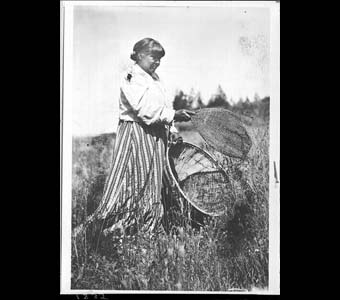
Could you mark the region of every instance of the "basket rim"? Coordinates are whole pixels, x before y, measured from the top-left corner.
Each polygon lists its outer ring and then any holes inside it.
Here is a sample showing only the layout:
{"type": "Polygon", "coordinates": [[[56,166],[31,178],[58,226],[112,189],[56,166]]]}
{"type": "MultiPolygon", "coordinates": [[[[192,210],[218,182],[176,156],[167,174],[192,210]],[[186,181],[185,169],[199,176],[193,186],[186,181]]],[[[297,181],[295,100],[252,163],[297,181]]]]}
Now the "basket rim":
{"type": "MultiPolygon", "coordinates": [[[[224,213],[213,213],[207,212],[203,209],[199,207],[191,200],[186,196],[184,192],[181,188],[172,171],[171,166],[169,160],[169,151],[171,146],[170,144],[167,148],[166,155],[166,161],[169,172],[174,182],[180,193],[184,198],[187,201],[194,207],[201,212],[207,215],[215,217],[220,216],[224,213]]],[[[218,169],[222,171],[224,175],[228,177],[226,172],[212,156],[210,153],[194,144],[187,142],[182,141],[184,142],[182,143],[199,150],[200,151],[201,151],[209,157],[214,163],[217,167],[218,169]]]]}

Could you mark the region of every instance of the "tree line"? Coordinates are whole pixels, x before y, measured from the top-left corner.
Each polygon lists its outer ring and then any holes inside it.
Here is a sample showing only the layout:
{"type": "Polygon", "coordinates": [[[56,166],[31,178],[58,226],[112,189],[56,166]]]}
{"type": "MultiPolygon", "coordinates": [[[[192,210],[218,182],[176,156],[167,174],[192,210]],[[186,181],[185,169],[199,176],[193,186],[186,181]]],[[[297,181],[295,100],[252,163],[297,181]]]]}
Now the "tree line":
{"type": "Polygon", "coordinates": [[[259,119],[265,122],[269,122],[269,113],[270,97],[268,96],[261,98],[256,94],[254,95],[254,99],[250,100],[248,97],[244,99],[241,98],[236,102],[228,98],[226,94],[219,84],[216,93],[211,96],[206,105],[202,100],[201,94],[193,89],[187,94],[180,90],[177,91],[173,102],[173,107],[175,110],[182,109],[190,109],[192,110],[209,107],[222,107],[224,108],[246,116],[259,119]]]}

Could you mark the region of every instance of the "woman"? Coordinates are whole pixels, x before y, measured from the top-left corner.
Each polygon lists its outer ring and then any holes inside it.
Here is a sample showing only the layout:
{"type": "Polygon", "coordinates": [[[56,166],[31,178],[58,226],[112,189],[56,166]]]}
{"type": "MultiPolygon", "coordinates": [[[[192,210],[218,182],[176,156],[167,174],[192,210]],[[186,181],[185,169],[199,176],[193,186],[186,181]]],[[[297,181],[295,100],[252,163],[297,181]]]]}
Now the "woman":
{"type": "Polygon", "coordinates": [[[119,115],[119,122],[113,154],[112,166],[104,188],[102,201],[95,213],[95,218],[105,220],[106,232],[119,228],[133,232],[141,230],[147,232],[159,229],[164,211],[161,199],[162,178],[165,165],[165,156],[168,138],[171,133],[174,141],[182,141],[173,125],[173,121],[189,121],[193,112],[186,110],[172,110],[171,101],[167,96],[161,81],[155,71],[159,67],[161,58],[165,55],[165,51],[159,42],[150,38],[145,38],[135,44],[131,58],[135,63],[125,72],[121,82],[120,90],[119,115]]]}

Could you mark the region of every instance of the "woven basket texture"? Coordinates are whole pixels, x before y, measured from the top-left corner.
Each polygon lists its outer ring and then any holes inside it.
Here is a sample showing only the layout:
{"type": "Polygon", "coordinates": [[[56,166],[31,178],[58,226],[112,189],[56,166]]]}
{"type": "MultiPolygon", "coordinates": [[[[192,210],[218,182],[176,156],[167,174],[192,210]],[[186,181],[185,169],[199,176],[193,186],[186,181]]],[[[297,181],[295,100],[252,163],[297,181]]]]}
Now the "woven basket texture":
{"type": "Polygon", "coordinates": [[[252,142],[244,126],[240,116],[230,111],[223,108],[205,108],[198,111],[191,119],[194,126],[206,142],[209,145],[218,151],[227,156],[244,159],[247,155],[252,145],[252,142]]]}
{"type": "Polygon", "coordinates": [[[232,190],[227,174],[209,154],[201,148],[189,143],[183,142],[182,144],[170,147],[168,154],[169,159],[173,161],[172,167],[168,166],[169,167],[174,180],[178,183],[177,188],[181,197],[185,199],[197,209],[202,212],[208,215],[215,216],[221,215],[232,209],[235,200],[231,192],[232,190]]]}

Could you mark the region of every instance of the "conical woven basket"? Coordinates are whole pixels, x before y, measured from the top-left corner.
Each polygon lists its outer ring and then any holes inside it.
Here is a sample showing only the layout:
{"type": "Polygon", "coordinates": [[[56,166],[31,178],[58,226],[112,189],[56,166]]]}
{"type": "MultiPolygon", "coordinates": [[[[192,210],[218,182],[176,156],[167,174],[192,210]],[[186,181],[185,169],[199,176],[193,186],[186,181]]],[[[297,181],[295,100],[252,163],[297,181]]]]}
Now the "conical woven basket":
{"type": "Polygon", "coordinates": [[[183,198],[202,213],[212,216],[218,216],[223,214],[232,209],[235,200],[231,192],[231,185],[227,173],[209,153],[194,145],[186,142],[180,144],[170,146],[167,152],[167,168],[173,180],[174,186],[179,192],[179,196],[183,198]]]}
{"type": "Polygon", "coordinates": [[[245,128],[240,116],[230,111],[223,108],[205,108],[200,110],[194,115],[192,116],[191,121],[196,129],[207,143],[210,146],[222,154],[232,157],[244,159],[247,155],[252,145],[252,142],[245,128]]]}

